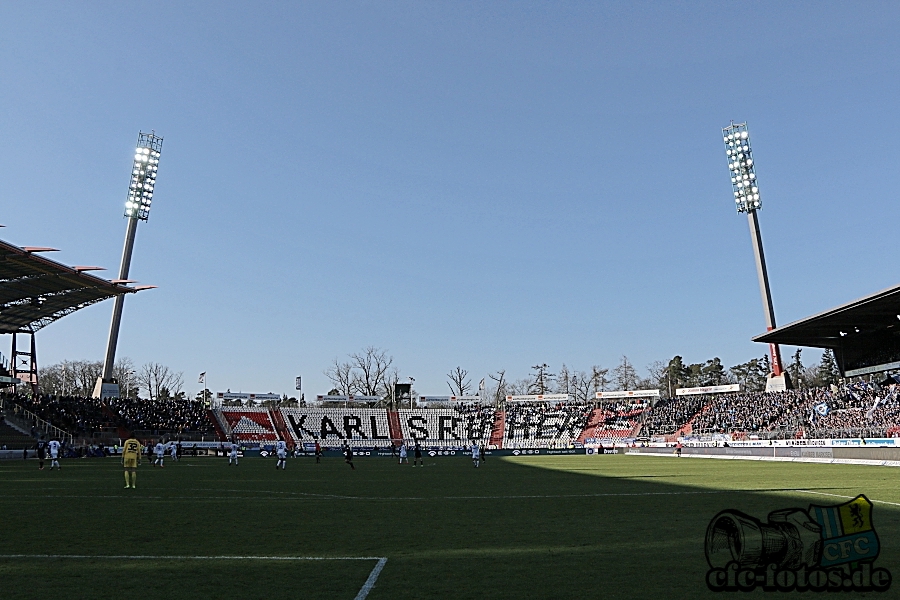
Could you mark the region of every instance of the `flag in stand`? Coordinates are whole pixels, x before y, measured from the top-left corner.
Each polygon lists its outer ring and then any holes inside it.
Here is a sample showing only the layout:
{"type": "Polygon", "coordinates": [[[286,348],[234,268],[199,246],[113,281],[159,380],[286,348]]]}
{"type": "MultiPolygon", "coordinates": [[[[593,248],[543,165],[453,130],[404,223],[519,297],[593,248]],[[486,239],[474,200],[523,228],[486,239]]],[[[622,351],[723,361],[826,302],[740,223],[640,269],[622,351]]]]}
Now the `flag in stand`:
{"type": "Polygon", "coordinates": [[[205,382],[206,372],[202,372],[199,376],[198,383],[203,383],[205,382]]]}
{"type": "Polygon", "coordinates": [[[479,385],[479,390],[483,391],[485,388],[485,380],[483,377],[479,385]]]}

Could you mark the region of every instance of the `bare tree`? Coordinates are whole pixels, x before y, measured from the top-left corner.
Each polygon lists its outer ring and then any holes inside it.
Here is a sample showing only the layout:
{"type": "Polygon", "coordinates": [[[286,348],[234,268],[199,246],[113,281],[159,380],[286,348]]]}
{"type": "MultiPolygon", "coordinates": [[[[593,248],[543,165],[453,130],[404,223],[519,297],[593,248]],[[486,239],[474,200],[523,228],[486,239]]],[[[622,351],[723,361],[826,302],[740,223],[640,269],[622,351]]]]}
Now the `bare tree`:
{"type": "Polygon", "coordinates": [[[572,375],[566,365],[562,364],[560,368],[559,373],[556,378],[556,392],[562,394],[570,394],[572,391],[572,375]]]}
{"type": "Polygon", "coordinates": [[[355,390],[364,395],[375,396],[384,388],[386,377],[393,362],[393,357],[388,356],[386,351],[370,346],[362,352],[358,352],[350,355],[351,363],[355,372],[354,383],[355,390]]]}
{"type": "Polygon", "coordinates": [[[642,389],[667,389],[668,377],[669,370],[667,364],[662,361],[657,360],[647,366],[648,378],[639,382],[642,389]]]}
{"type": "Polygon", "coordinates": [[[549,365],[545,363],[533,366],[531,370],[535,371],[531,388],[531,393],[542,395],[546,393],[549,386],[555,376],[551,373],[549,373],[549,365]]]}
{"type": "Polygon", "coordinates": [[[348,362],[340,362],[336,357],[332,363],[324,372],[334,388],[330,391],[336,391],[338,395],[343,395],[348,396],[353,393],[354,381],[353,365],[348,362]]]}
{"type": "Polygon", "coordinates": [[[73,361],[75,390],[77,395],[84,396],[90,396],[97,379],[102,373],[102,364],[98,361],[73,361]]]}
{"type": "MultiPolygon", "coordinates": [[[[383,403],[387,404],[392,403],[395,397],[395,390],[400,378],[399,372],[397,368],[393,367],[385,374],[380,389],[380,393],[383,403]]],[[[410,387],[410,397],[414,399],[415,395],[413,389],[410,387]]]]}
{"type": "Polygon", "coordinates": [[[115,361],[113,374],[119,386],[119,393],[121,397],[137,398],[140,386],[137,377],[137,370],[132,360],[128,357],[122,357],[115,361]]]}
{"type": "Polygon", "coordinates": [[[622,361],[613,371],[613,380],[621,390],[632,390],[636,387],[638,379],[637,372],[632,363],[623,354],[622,361]]]}
{"type": "Polygon", "coordinates": [[[593,402],[596,398],[595,394],[597,390],[598,385],[596,381],[599,373],[593,368],[591,372],[579,371],[572,372],[571,379],[570,392],[577,402],[593,402]]]}
{"type": "Polygon", "coordinates": [[[150,399],[165,399],[183,394],[182,387],[184,382],[182,372],[174,372],[166,366],[158,363],[147,363],[141,367],[138,379],[141,386],[147,390],[150,399]]]}
{"type": "Polygon", "coordinates": [[[504,401],[507,394],[507,384],[505,380],[505,370],[500,370],[495,374],[488,374],[489,378],[496,382],[496,387],[493,392],[496,407],[499,406],[502,401],[504,401]]]}
{"type": "Polygon", "coordinates": [[[523,378],[515,381],[509,382],[506,383],[506,391],[505,395],[528,395],[531,391],[532,381],[528,378],[523,378]]]}
{"type": "Polygon", "coordinates": [[[611,382],[607,377],[609,370],[598,365],[594,365],[592,368],[592,374],[594,385],[594,392],[608,390],[608,386],[611,382]]]}
{"type": "Polygon", "coordinates": [[[452,395],[459,396],[466,396],[471,388],[471,381],[467,379],[468,371],[458,366],[447,375],[450,381],[448,383],[452,395]]]}

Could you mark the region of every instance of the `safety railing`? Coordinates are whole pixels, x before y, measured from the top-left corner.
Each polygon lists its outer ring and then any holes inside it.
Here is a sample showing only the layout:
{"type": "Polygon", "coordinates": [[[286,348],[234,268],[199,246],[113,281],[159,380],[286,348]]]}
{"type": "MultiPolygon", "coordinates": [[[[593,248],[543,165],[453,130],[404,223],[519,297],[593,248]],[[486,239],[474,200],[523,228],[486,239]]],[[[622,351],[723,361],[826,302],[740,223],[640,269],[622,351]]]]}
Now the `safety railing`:
{"type": "Polygon", "coordinates": [[[74,439],[72,435],[64,430],[55,426],[14,402],[10,400],[0,397],[0,408],[5,414],[7,421],[11,421],[27,431],[30,431],[32,436],[43,435],[46,437],[55,438],[60,441],[68,444],[72,444],[74,439]]]}

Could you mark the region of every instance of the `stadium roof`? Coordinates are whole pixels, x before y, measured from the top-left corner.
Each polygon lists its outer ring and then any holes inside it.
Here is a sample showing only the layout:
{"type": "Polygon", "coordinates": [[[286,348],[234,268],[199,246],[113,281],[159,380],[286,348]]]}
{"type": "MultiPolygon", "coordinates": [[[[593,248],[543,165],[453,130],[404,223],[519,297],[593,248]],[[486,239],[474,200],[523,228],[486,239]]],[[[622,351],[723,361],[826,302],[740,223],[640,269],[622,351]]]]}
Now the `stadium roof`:
{"type": "Polygon", "coordinates": [[[775,343],[788,345],[827,348],[839,348],[844,346],[859,334],[886,333],[900,332],[900,284],[879,292],[777,328],[752,338],[754,342],[775,343]]]}
{"type": "Polygon", "coordinates": [[[116,295],[138,291],[153,286],[128,287],[122,282],[110,281],[85,273],[100,267],[70,267],[36,254],[54,249],[39,247],[19,247],[0,240],[0,334],[36,331],[68,314],[116,295]]]}

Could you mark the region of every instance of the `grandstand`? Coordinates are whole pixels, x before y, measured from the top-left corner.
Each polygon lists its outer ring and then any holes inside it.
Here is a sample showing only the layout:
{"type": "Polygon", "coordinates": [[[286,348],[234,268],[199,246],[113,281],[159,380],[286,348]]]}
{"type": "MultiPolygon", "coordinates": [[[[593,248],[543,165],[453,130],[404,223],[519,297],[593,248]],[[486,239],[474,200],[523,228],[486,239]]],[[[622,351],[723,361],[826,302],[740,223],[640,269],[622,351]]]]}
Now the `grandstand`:
{"type": "Polygon", "coordinates": [[[290,441],[296,444],[311,443],[317,440],[324,445],[337,444],[346,441],[354,445],[370,447],[388,447],[391,443],[392,434],[388,411],[384,409],[360,408],[286,408],[278,411],[284,420],[290,441]]]}
{"type": "Polygon", "coordinates": [[[262,408],[253,408],[249,407],[238,409],[216,409],[212,411],[221,429],[224,438],[246,443],[274,442],[280,439],[271,414],[269,410],[262,408]]]}
{"type": "Polygon", "coordinates": [[[9,362],[0,360],[0,384],[13,385],[16,379],[30,385],[33,393],[38,392],[36,347],[34,335],[37,331],[63,317],[83,308],[112,297],[145,289],[144,287],[128,287],[126,281],[103,279],[87,273],[101,267],[81,266],[70,266],[48,259],[39,253],[55,250],[44,247],[20,247],[0,240],[0,334],[12,334],[12,350],[9,362]],[[17,337],[20,333],[30,336],[30,343],[24,351],[17,346],[17,337]]]}
{"type": "Polygon", "coordinates": [[[588,403],[544,402],[508,402],[505,417],[505,426],[504,447],[511,448],[567,447],[575,442],[589,424],[594,407],[588,403]]]}
{"type": "Polygon", "coordinates": [[[900,284],[893,287],[774,329],[766,333],[754,337],[753,341],[759,342],[832,349],[843,377],[850,377],[875,373],[900,370],[900,300],[900,284]]]}
{"type": "Polygon", "coordinates": [[[177,398],[147,400],[41,396],[0,396],[4,417],[23,431],[48,435],[73,443],[115,443],[133,433],[143,439],[159,438],[204,441],[236,440],[243,445],[269,445],[283,439],[291,448],[319,441],[323,447],[338,447],[346,443],[359,448],[387,448],[404,440],[435,448],[458,448],[476,442],[487,447],[509,449],[569,448],[592,444],[633,443],[636,438],[672,442],[680,436],[725,436],[729,439],[762,439],[888,437],[900,434],[900,386],[891,380],[884,385],[858,382],[839,387],[802,389],[779,392],[738,392],[678,396],[651,404],[628,399],[594,403],[576,402],[507,402],[505,410],[475,404],[450,407],[391,410],[372,408],[288,408],[222,407],[207,411],[200,401],[177,398]]]}
{"type": "Polygon", "coordinates": [[[415,441],[428,446],[446,447],[451,446],[462,446],[477,442],[480,446],[491,443],[491,434],[496,418],[496,412],[492,407],[472,405],[452,408],[424,409],[407,409],[398,411],[402,438],[415,441]]]}

